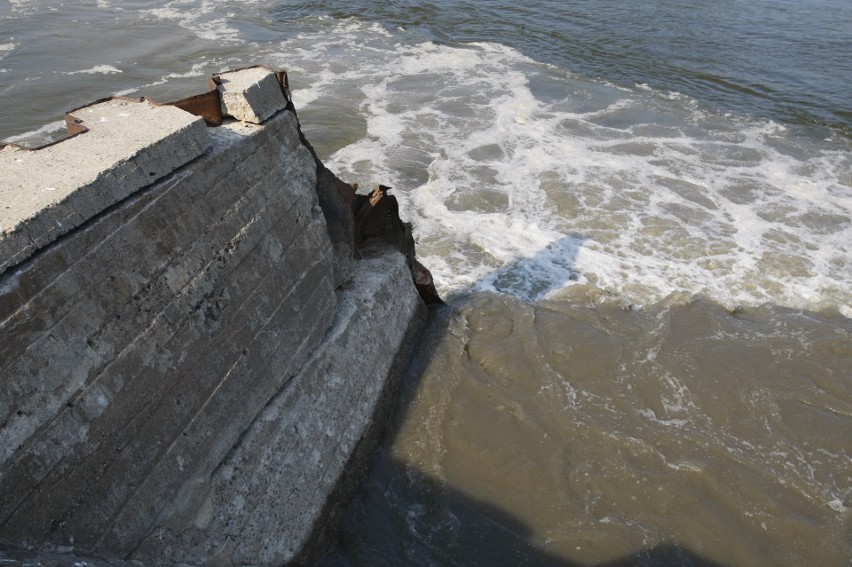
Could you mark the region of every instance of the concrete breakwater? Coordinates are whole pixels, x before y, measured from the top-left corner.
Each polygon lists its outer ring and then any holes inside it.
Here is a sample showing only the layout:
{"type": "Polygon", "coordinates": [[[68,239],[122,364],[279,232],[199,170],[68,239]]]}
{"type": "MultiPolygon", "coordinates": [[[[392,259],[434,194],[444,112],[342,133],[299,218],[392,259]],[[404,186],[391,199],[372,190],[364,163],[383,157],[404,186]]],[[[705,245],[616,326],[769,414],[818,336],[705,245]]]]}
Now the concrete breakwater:
{"type": "Polygon", "coordinates": [[[256,67],[213,76],[209,93],[170,105],[114,97],[71,112],[67,119],[72,138],[32,151],[8,145],[0,151],[0,480],[0,560],[55,562],[56,554],[98,554],[107,564],[268,565],[310,561],[323,547],[370,446],[394,376],[404,363],[425,312],[424,301],[439,301],[427,270],[416,261],[411,236],[385,187],[364,196],[326,170],[301,134],[284,73],[256,67]]]}

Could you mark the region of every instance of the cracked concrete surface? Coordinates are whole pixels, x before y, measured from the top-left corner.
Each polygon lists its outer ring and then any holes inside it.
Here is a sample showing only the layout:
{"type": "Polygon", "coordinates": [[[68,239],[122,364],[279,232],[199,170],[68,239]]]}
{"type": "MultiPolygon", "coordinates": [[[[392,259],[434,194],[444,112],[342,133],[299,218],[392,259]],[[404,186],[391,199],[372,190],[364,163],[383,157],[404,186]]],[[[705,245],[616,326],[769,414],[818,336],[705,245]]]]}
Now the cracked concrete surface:
{"type": "Polygon", "coordinates": [[[73,112],[90,131],[31,153],[11,146],[0,150],[1,171],[40,172],[16,174],[0,188],[0,202],[18,206],[17,224],[0,239],[0,515],[0,547],[99,554],[109,565],[138,560],[146,565],[261,565],[303,561],[319,552],[335,504],[353,461],[370,445],[374,419],[423,318],[425,309],[412,280],[410,260],[391,246],[376,244],[369,258],[355,262],[337,241],[355,236],[337,230],[333,244],[318,196],[317,170],[327,174],[304,141],[295,114],[271,71],[255,68],[230,74],[225,87],[254,93],[242,99],[261,124],[237,120],[213,129],[178,108],[114,99],[73,112]],[[50,200],[23,198],[49,185],[50,200]]]}

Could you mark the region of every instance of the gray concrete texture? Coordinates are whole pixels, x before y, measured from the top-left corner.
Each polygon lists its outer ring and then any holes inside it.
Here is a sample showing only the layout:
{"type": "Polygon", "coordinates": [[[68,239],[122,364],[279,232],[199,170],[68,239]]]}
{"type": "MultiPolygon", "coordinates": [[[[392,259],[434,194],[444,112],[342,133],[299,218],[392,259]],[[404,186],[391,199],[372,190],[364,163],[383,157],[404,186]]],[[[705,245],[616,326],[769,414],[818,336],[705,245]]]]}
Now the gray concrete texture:
{"type": "Polygon", "coordinates": [[[222,114],[241,121],[259,124],[287,106],[287,102],[276,78],[268,69],[261,67],[252,67],[244,70],[222,73],[218,76],[219,84],[218,88],[221,98],[222,114]]]}
{"type": "Polygon", "coordinates": [[[37,151],[29,151],[13,146],[0,148],[0,250],[0,273],[9,266],[24,260],[36,251],[102,211],[202,154],[209,145],[204,120],[172,107],[162,107],[120,99],[112,99],[74,111],[69,118],[80,127],[89,128],[88,132],[37,151]]]}
{"type": "MultiPolygon", "coordinates": [[[[164,107],[118,100],[97,105],[91,116],[131,115],[162,131],[122,158],[108,151],[113,168],[64,186],[65,199],[47,208],[66,208],[65,216],[77,216],[76,228],[40,240],[35,257],[11,248],[1,256],[7,268],[0,283],[0,547],[66,546],[150,565],[274,565],[307,557],[347,468],[372,423],[377,402],[424,311],[403,255],[391,250],[356,263],[350,281],[335,281],[335,253],[316,194],[318,162],[301,140],[297,119],[273,94],[255,94],[245,99],[256,117],[269,115],[261,125],[238,120],[212,129],[190,115],[161,124],[164,107]],[[88,206],[95,196],[124,194],[105,206],[88,206]],[[150,181],[132,191],[122,185],[140,176],[150,181]]],[[[61,147],[89,137],[93,155],[133,132],[98,130],[113,121],[97,119],[79,136],[28,154],[58,153],[61,147]]],[[[277,81],[269,82],[254,69],[232,74],[224,89],[273,89],[284,99],[277,81]]],[[[37,210],[23,221],[31,235],[43,224],[37,210]]],[[[47,183],[33,174],[23,192],[47,183]]],[[[22,150],[5,148],[1,154],[20,155],[22,150]]]]}

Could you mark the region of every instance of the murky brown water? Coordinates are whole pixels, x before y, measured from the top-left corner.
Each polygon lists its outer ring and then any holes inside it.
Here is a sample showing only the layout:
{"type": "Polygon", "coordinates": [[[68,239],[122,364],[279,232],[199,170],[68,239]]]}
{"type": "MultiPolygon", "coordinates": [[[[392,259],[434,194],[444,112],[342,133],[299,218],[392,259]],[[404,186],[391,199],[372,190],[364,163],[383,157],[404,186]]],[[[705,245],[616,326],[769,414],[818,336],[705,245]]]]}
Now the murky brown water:
{"type": "Polygon", "coordinates": [[[377,458],[368,484],[351,511],[342,552],[329,563],[368,565],[637,565],[843,566],[852,558],[852,319],[768,306],[732,312],[708,301],[664,302],[641,311],[574,293],[570,300],[529,305],[507,296],[481,294],[437,315],[406,383],[391,436],[377,458]]]}

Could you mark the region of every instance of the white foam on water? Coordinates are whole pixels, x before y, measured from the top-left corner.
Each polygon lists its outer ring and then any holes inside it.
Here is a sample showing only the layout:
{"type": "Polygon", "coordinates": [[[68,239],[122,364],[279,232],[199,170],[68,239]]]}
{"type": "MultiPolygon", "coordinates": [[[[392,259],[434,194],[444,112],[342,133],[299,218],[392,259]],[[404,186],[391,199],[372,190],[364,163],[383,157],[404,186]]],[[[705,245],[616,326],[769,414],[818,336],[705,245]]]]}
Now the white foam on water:
{"type": "Polygon", "coordinates": [[[356,20],[345,20],[281,43],[280,64],[296,71],[306,88],[295,91],[297,108],[322,107],[349,90],[360,90],[359,114],[367,123],[367,135],[327,158],[328,166],[346,179],[393,185],[405,214],[414,224],[418,250],[443,294],[471,288],[512,293],[526,300],[554,296],[576,283],[590,283],[643,305],[676,293],[703,294],[730,306],[768,302],[800,307],[833,307],[852,316],[852,156],[848,141],[838,140],[817,144],[777,124],[711,113],[680,93],[658,93],[645,86],[630,90],[587,81],[530,59],[513,49],[499,44],[440,45],[356,20]]]}
{"type": "Polygon", "coordinates": [[[158,79],[147,84],[129,88],[114,92],[112,96],[125,96],[153,87],[166,84],[173,79],[178,79],[196,77],[200,77],[212,74],[215,71],[209,71],[210,69],[215,68],[218,72],[219,68],[207,61],[200,63],[194,63],[189,71],[182,73],[169,73],[162,76],[158,79]],[[210,72],[204,70],[206,69],[210,72]]]}
{"type": "Polygon", "coordinates": [[[38,4],[37,0],[9,0],[9,4],[10,4],[12,8],[12,12],[17,13],[30,14],[38,8],[38,4]]]}
{"type": "Polygon", "coordinates": [[[110,65],[101,64],[88,69],[68,72],[62,73],[65,75],[92,74],[119,74],[124,72],[122,70],[110,65]]]}
{"type": "MultiPolygon", "coordinates": [[[[18,46],[12,42],[8,42],[6,43],[0,44],[0,60],[2,60],[18,46]]],[[[8,69],[0,68],[0,73],[8,72],[8,69]]],[[[9,39],[15,39],[13,37],[9,39]]]]}
{"type": "Polygon", "coordinates": [[[66,124],[64,120],[49,123],[36,130],[19,135],[6,138],[3,142],[21,145],[27,147],[36,147],[53,141],[59,137],[58,134],[66,131],[66,124]]]}
{"type": "Polygon", "coordinates": [[[249,5],[256,2],[216,2],[208,0],[175,0],[166,3],[160,7],[144,10],[140,13],[162,20],[174,21],[181,27],[190,31],[202,39],[227,43],[243,43],[238,29],[231,24],[237,19],[237,13],[228,11],[229,7],[238,10],[245,4],[249,5]]]}

